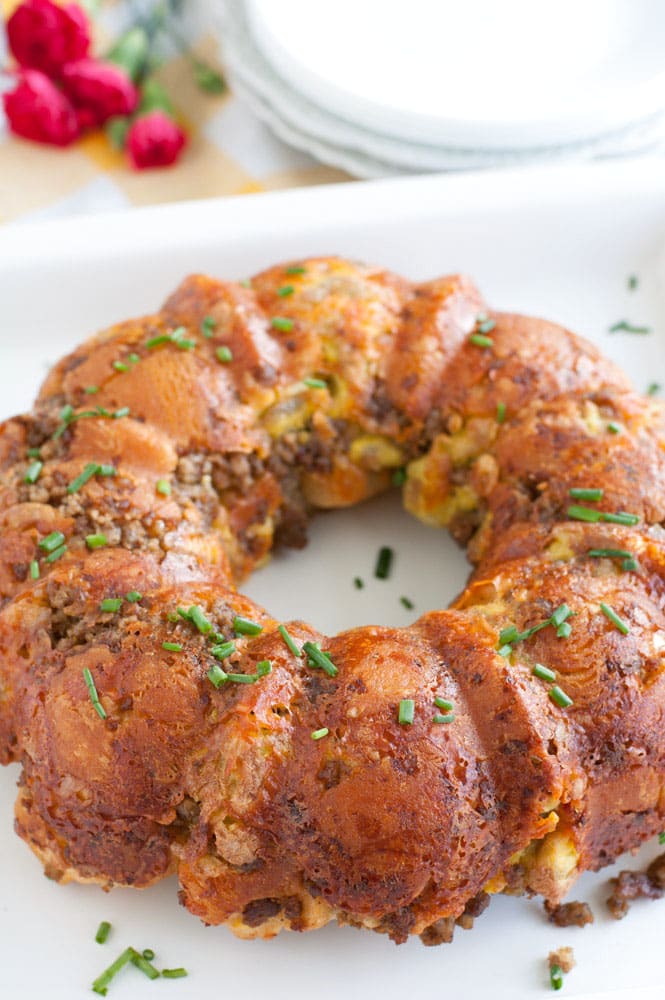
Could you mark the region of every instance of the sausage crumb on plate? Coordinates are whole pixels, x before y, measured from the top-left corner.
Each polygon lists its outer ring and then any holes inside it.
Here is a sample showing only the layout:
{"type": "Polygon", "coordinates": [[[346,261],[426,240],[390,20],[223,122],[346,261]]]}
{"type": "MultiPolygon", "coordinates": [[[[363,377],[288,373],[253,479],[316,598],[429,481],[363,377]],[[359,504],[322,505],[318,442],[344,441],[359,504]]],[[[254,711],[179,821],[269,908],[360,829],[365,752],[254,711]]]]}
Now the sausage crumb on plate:
{"type": "Polygon", "coordinates": [[[665,892],[665,853],[653,860],[645,871],[635,871],[625,870],[620,872],[618,877],[610,879],[612,891],[607,900],[607,905],[613,917],[618,920],[626,916],[631,902],[638,898],[657,899],[661,898],[665,892]]]}
{"type": "Polygon", "coordinates": [[[564,974],[569,973],[576,964],[572,947],[565,946],[549,953],[548,960],[549,969],[558,966],[564,974]]]}
{"type": "Polygon", "coordinates": [[[562,927],[576,926],[581,927],[594,922],[594,916],[589,905],[585,902],[575,901],[558,905],[545,901],[544,906],[549,921],[557,926],[562,927]]]}

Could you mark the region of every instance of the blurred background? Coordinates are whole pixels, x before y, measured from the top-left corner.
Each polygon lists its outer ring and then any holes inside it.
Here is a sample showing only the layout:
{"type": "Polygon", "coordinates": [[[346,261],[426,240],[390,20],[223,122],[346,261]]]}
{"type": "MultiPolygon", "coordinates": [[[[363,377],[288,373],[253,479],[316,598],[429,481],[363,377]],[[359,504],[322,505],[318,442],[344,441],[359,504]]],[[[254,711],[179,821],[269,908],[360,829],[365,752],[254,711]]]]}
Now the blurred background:
{"type": "Polygon", "coordinates": [[[53,0],[0,0],[4,20],[1,85],[6,113],[0,124],[0,223],[215,196],[410,173],[499,168],[521,164],[654,154],[665,152],[665,5],[659,0],[559,0],[555,5],[525,0],[399,0],[139,0],[85,0],[66,25],[53,16],[53,0]],[[103,75],[109,60],[133,81],[134,97],[108,95],[117,82],[103,75]],[[72,22],[77,33],[88,31],[88,44],[72,39],[72,22]],[[143,47],[137,56],[137,39],[142,32],[143,47]]]}

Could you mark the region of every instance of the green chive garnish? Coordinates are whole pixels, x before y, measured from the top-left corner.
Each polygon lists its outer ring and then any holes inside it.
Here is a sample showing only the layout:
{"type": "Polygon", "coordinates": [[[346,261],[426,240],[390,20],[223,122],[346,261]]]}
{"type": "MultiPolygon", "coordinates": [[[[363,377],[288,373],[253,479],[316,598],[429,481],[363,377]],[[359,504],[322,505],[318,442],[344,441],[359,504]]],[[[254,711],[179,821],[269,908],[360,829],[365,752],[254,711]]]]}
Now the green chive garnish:
{"type": "Polygon", "coordinates": [[[91,395],[95,394],[99,391],[99,387],[95,385],[91,385],[84,388],[84,393],[91,395]]]}
{"type": "Polygon", "coordinates": [[[41,450],[39,447],[27,448],[27,456],[33,458],[41,458],[41,450]]]}
{"type": "Polygon", "coordinates": [[[303,644],[302,651],[306,654],[313,665],[324,670],[329,676],[334,677],[338,674],[338,668],[332,662],[327,654],[321,651],[315,643],[307,641],[303,644]]]}
{"type": "Polygon", "coordinates": [[[493,319],[489,318],[484,314],[482,314],[477,317],[476,326],[477,331],[481,334],[486,334],[492,331],[496,327],[496,323],[493,319]]]}
{"type": "Polygon", "coordinates": [[[169,481],[165,479],[161,479],[156,482],[155,488],[157,493],[164,496],[170,496],[171,492],[171,485],[169,481]]]}
{"type": "Polygon", "coordinates": [[[152,349],[154,348],[170,342],[171,338],[169,335],[163,334],[148,339],[145,343],[145,347],[148,349],[152,349]]]}
{"type": "Polygon", "coordinates": [[[117,613],[120,609],[123,603],[122,598],[106,598],[100,604],[100,611],[107,613],[117,613]]]}
{"type": "Polygon", "coordinates": [[[505,644],[500,646],[497,651],[500,656],[504,658],[508,657],[512,654],[513,650],[511,644],[505,644]]]}
{"type": "Polygon", "coordinates": [[[84,668],[82,672],[89,695],[94,708],[101,719],[106,719],[107,714],[100,701],[91,672],[88,668],[84,668]]]}
{"type": "Polygon", "coordinates": [[[540,679],[552,682],[556,680],[556,673],[549,668],[537,662],[534,666],[532,671],[533,675],[540,679]]]}
{"type": "Polygon", "coordinates": [[[201,332],[204,337],[208,339],[212,338],[217,324],[216,320],[212,316],[207,316],[202,320],[201,327],[201,332]]]}
{"type": "Polygon", "coordinates": [[[217,664],[215,664],[208,670],[207,676],[215,688],[219,688],[221,684],[227,680],[228,676],[224,670],[217,664]]]}
{"type": "Polygon", "coordinates": [[[403,699],[399,702],[398,715],[398,722],[402,725],[409,725],[413,723],[415,710],[415,703],[413,699],[403,699]]]}
{"type": "Polygon", "coordinates": [[[572,627],[569,622],[565,622],[558,627],[556,631],[557,637],[562,638],[567,638],[571,635],[572,631],[572,627]]]}
{"type": "Polygon", "coordinates": [[[129,365],[117,360],[112,363],[112,367],[117,371],[123,373],[128,371],[129,365]]]}
{"type": "Polygon", "coordinates": [[[557,964],[553,964],[550,968],[550,983],[553,990],[557,991],[563,988],[563,973],[561,967],[557,964]]]}
{"type": "Polygon", "coordinates": [[[215,353],[217,360],[221,363],[228,363],[232,361],[233,357],[231,349],[226,345],[222,345],[215,349],[215,353]]]}
{"type": "Polygon", "coordinates": [[[302,657],[302,652],[298,647],[283,624],[279,624],[278,630],[283,640],[290,651],[295,657],[302,657]]]}
{"type": "Polygon", "coordinates": [[[67,545],[63,544],[49,554],[45,559],[45,563],[52,563],[56,561],[63,556],[67,549],[67,545]]]}
{"type": "Polygon", "coordinates": [[[304,266],[297,265],[285,267],[285,274],[290,275],[300,275],[304,274],[306,270],[304,266]]]}
{"type": "Polygon", "coordinates": [[[569,492],[570,498],[589,501],[598,501],[603,498],[604,490],[601,488],[571,488],[569,492]]]}
{"type": "Polygon", "coordinates": [[[661,832],[660,834],[659,832],[658,839],[660,845],[665,844],[665,832],[661,832]]]}
{"type": "Polygon", "coordinates": [[[293,294],[294,290],[294,286],[289,284],[280,287],[277,291],[277,295],[282,298],[287,297],[293,294]]]}
{"type": "Polygon", "coordinates": [[[636,274],[631,274],[628,278],[627,282],[628,290],[633,291],[637,289],[638,285],[638,278],[636,274]]]}
{"type": "Polygon", "coordinates": [[[293,329],[294,321],[289,318],[278,316],[276,316],[271,318],[271,326],[275,329],[284,332],[289,332],[293,329]]]}
{"type": "Polygon", "coordinates": [[[151,948],[143,949],[142,954],[143,958],[149,961],[153,961],[155,957],[155,953],[151,948]]]}
{"type": "Polygon", "coordinates": [[[167,651],[174,652],[182,652],[183,648],[181,644],[174,642],[170,642],[166,641],[162,643],[162,648],[167,651]]]}
{"type": "Polygon", "coordinates": [[[648,385],[646,392],[647,396],[655,396],[660,392],[662,387],[660,383],[654,382],[648,385]]]}
{"type": "Polygon", "coordinates": [[[59,531],[53,531],[38,543],[39,548],[48,553],[52,552],[61,546],[65,541],[65,537],[63,533],[59,531]]]}
{"type": "Polygon", "coordinates": [[[234,641],[231,640],[211,647],[210,651],[213,656],[218,659],[223,660],[232,655],[236,650],[236,646],[234,641]]]}
{"type": "Polygon", "coordinates": [[[632,324],[625,320],[621,320],[614,324],[609,329],[609,333],[621,332],[625,332],[633,334],[648,334],[652,332],[651,328],[647,326],[639,326],[632,324]]]}
{"type": "Polygon", "coordinates": [[[627,635],[631,631],[629,627],[608,604],[600,602],[600,609],[609,621],[612,622],[615,626],[622,634],[627,635]]]}
{"type": "Polygon", "coordinates": [[[573,701],[558,685],[554,685],[548,692],[549,696],[553,702],[562,708],[570,707],[573,703],[573,701]]]}
{"type": "Polygon", "coordinates": [[[242,287],[247,289],[251,289],[251,281],[248,279],[242,279],[239,283],[242,287]]]}
{"type": "Polygon", "coordinates": [[[303,379],[303,384],[308,387],[314,389],[327,389],[328,385],[326,381],[322,379],[312,377],[308,377],[303,379]]]}
{"type": "Polygon", "coordinates": [[[108,938],[111,928],[110,922],[106,921],[102,921],[99,926],[95,935],[95,939],[97,943],[102,944],[106,942],[108,938]]]}
{"type": "Polygon", "coordinates": [[[364,581],[359,577],[355,577],[354,580],[354,584],[355,588],[359,590],[364,588],[364,581]]]}
{"type": "Polygon", "coordinates": [[[434,699],[434,704],[443,711],[447,712],[451,712],[454,708],[454,704],[450,701],[441,697],[437,696],[434,699]]]}
{"type": "Polygon", "coordinates": [[[405,596],[400,597],[400,602],[406,610],[412,610],[415,606],[412,600],[405,596]]]}
{"type": "Polygon", "coordinates": [[[631,557],[624,559],[622,563],[622,570],[626,572],[638,572],[640,568],[639,561],[638,563],[637,559],[631,556],[631,557]]]}
{"type": "Polygon", "coordinates": [[[116,468],[111,464],[102,464],[98,466],[97,474],[103,477],[112,477],[116,475],[116,468]]]}
{"type": "Polygon", "coordinates": [[[163,978],[172,979],[187,977],[188,973],[186,969],[182,967],[168,969],[164,969],[160,972],[163,978]]]}
{"type": "Polygon", "coordinates": [[[566,603],[563,603],[555,610],[550,619],[552,625],[556,627],[560,626],[570,618],[573,613],[566,603]]]}
{"type": "Polygon", "coordinates": [[[128,602],[132,603],[136,603],[142,600],[142,594],[136,590],[132,590],[126,593],[125,598],[128,602]]]}
{"type": "Polygon", "coordinates": [[[132,949],[131,961],[133,965],[145,974],[149,979],[153,980],[159,977],[160,973],[145,957],[134,949],[132,949]]]}
{"type": "Polygon", "coordinates": [[[84,537],[89,549],[94,550],[103,547],[107,545],[107,537],[102,533],[95,534],[90,534],[84,537]]]}
{"type": "Polygon", "coordinates": [[[30,562],[30,573],[31,579],[35,580],[39,579],[40,575],[40,571],[39,564],[36,559],[30,562]]]}
{"type": "Polygon", "coordinates": [[[488,348],[492,347],[494,342],[491,337],[478,333],[472,333],[469,337],[470,343],[476,346],[488,348]]]}
{"type": "Polygon", "coordinates": [[[432,721],[436,724],[448,724],[454,722],[455,718],[454,712],[444,714],[436,713],[433,717],[432,721]]]}
{"type": "Polygon", "coordinates": [[[212,631],[212,624],[207,619],[201,610],[198,606],[191,606],[188,610],[189,620],[193,623],[200,633],[205,635],[212,631]]]}
{"type": "Polygon", "coordinates": [[[316,730],[311,733],[311,738],[314,740],[318,740],[328,735],[330,730],[326,727],[316,730]]]}
{"type": "Polygon", "coordinates": [[[112,415],[114,419],[120,419],[130,415],[130,408],[127,406],[115,410],[112,415]]]}
{"type": "Polygon", "coordinates": [[[392,477],[392,484],[396,487],[400,487],[406,482],[407,478],[407,472],[405,468],[398,468],[393,472],[392,477]]]}
{"type": "Polygon", "coordinates": [[[132,958],[134,952],[134,948],[128,947],[118,957],[98,978],[93,981],[92,986],[92,991],[104,997],[107,993],[107,989],[112,980],[115,976],[132,958]]]}
{"type": "Polygon", "coordinates": [[[387,579],[390,574],[394,553],[390,547],[384,546],[379,551],[376,562],[374,576],[379,579],[387,579]]]}
{"type": "Polygon", "coordinates": [[[43,468],[43,461],[37,460],[31,463],[28,468],[24,477],[24,482],[30,484],[35,484],[43,468]]]}
{"type": "Polygon", "coordinates": [[[256,636],[263,631],[263,627],[258,623],[246,618],[240,616],[236,616],[233,621],[233,628],[236,633],[242,635],[256,636]]]}
{"type": "Polygon", "coordinates": [[[520,634],[518,629],[513,624],[500,632],[499,639],[499,645],[502,646],[505,644],[515,642],[518,638],[520,634]]]}
{"type": "Polygon", "coordinates": [[[588,556],[594,558],[632,558],[632,553],[628,550],[608,548],[604,549],[592,549],[588,550],[588,556]]]}
{"type": "Polygon", "coordinates": [[[620,425],[616,422],[612,421],[607,424],[607,429],[609,433],[616,434],[620,434],[622,429],[620,425]]]}
{"type": "Polygon", "coordinates": [[[506,404],[503,402],[499,402],[497,405],[496,417],[497,423],[502,424],[505,422],[506,416],[506,404]]]}
{"type": "Polygon", "coordinates": [[[633,514],[624,512],[610,513],[603,512],[601,515],[601,520],[608,523],[614,523],[627,526],[634,526],[640,522],[640,516],[633,514]]]}
{"type": "Polygon", "coordinates": [[[597,510],[578,505],[572,505],[568,507],[567,515],[570,519],[588,522],[591,523],[598,523],[601,519],[601,512],[597,510]]]}
{"type": "Polygon", "coordinates": [[[96,463],[88,463],[83,470],[67,487],[67,493],[71,495],[76,492],[92,478],[95,476],[99,469],[99,465],[96,463]]]}

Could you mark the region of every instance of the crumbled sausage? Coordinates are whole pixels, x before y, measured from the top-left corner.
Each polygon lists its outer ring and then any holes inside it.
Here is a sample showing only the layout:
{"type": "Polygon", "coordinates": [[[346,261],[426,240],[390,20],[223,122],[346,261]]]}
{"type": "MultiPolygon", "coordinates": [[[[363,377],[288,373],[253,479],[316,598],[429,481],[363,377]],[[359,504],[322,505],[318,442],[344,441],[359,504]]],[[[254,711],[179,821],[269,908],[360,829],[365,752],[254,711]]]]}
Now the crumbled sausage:
{"type": "Polygon", "coordinates": [[[559,927],[565,927],[574,926],[581,927],[594,922],[594,916],[588,904],[584,902],[576,901],[572,901],[568,903],[555,905],[545,901],[544,905],[547,915],[549,921],[559,927]]]}

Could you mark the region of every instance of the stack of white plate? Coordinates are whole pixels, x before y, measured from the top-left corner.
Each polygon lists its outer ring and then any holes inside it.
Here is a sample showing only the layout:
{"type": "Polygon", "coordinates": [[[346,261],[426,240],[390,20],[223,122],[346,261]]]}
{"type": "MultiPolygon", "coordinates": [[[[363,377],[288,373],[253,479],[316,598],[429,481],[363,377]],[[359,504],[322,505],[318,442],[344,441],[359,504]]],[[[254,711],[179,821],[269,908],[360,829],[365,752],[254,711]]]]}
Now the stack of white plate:
{"type": "Polygon", "coordinates": [[[233,87],[283,139],[325,161],[363,177],[410,172],[476,168],[572,157],[629,155],[665,147],[665,4],[660,0],[557,0],[556,4],[521,0],[212,0],[207,10],[217,29],[233,87]]]}

